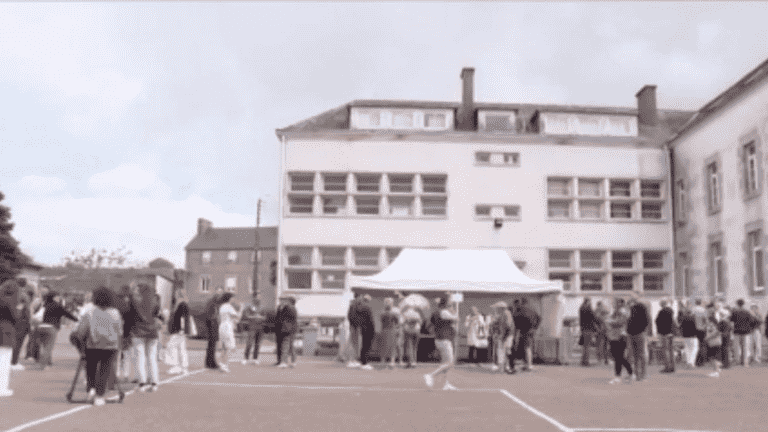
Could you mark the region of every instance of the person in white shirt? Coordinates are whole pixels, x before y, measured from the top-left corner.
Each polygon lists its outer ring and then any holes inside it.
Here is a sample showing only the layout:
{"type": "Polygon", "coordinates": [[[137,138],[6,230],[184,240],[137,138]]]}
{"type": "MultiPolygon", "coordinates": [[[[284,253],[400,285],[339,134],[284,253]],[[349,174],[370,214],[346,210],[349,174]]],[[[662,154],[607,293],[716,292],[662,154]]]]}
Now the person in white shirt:
{"type": "Polygon", "coordinates": [[[89,292],[85,294],[84,300],[84,304],[79,308],[78,312],[78,316],[81,317],[90,312],[94,307],[93,301],[92,300],[93,296],[93,292],[89,292]]]}
{"type": "Polygon", "coordinates": [[[219,338],[222,342],[223,348],[223,352],[220,364],[220,369],[224,372],[229,372],[228,365],[231,353],[236,348],[235,329],[237,323],[240,318],[242,310],[236,310],[231,301],[234,296],[232,293],[225,293],[222,297],[222,303],[219,309],[219,338]]]}

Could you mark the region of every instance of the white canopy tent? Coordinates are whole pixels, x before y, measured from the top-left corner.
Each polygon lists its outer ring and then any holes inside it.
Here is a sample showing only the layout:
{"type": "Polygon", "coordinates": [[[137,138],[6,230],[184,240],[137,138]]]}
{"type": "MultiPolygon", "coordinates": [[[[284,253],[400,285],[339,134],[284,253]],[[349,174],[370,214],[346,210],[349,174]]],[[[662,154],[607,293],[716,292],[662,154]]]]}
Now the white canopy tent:
{"type": "Polygon", "coordinates": [[[341,296],[337,295],[311,295],[301,298],[296,301],[296,308],[299,317],[336,318],[343,318],[347,316],[348,309],[353,296],[352,291],[345,291],[341,296]]]}
{"type": "Polygon", "coordinates": [[[562,292],[562,281],[541,281],[530,278],[521,271],[504,250],[445,250],[403,249],[391,265],[378,274],[369,276],[350,276],[349,287],[356,288],[408,291],[424,291],[479,292],[507,294],[552,294],[562,292]]]}

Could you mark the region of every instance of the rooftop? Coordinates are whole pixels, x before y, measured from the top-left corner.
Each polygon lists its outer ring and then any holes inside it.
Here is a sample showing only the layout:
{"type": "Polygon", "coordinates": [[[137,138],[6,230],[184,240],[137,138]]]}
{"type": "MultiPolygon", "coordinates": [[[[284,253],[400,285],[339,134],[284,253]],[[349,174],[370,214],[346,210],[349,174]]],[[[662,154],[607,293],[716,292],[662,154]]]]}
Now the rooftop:
{"type": "Polygon", "coordinates": [[[261,248],[269,249],[277,247],[277,235],[278,231],[277,227],[235,227],[220,228],[216,227],[210,227],[194,237],[185,248],[187,250],[233,250],[254,249],[256,246],[256,232],[258,229],[259,240],[259,244],[261,248]]]}

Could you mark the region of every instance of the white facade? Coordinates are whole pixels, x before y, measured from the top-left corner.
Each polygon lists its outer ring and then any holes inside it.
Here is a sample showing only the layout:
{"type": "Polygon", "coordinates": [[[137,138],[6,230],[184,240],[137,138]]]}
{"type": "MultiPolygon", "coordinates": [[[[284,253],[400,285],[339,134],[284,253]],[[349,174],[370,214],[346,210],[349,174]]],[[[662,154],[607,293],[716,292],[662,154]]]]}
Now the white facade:
{"type": "Polygon", "coordinates": [[[385,135],[369,132],[348,136],[286,134],[283,138],[282,207],[280,218],[280,293],[301,297],[313,293],[342,293],[350,272],[375,273],[386,265],[399,248],[489,248],[506,250],[528,276],[538,279],[570,277],[566,316],[575,316],[584,279],[601,278],[602,289],[589,291],[590,296],[607,297],[622,287],[642,291],[653,297],[671,295],[674,284],[668,162],[663,149],[644,146],[635,137],[571,137],[568,145],[559,144],[558,138],[528,135],[461,133],[449,131],[443,134],[406,133],[385,135]],[[422,199],[444,198],[446,202],[444,214],[423,215],[422,199]],[[357,196],[378,199],[377,215],[357,215],[357,196]],[[425,191],[423,178],[446,176],[445,193],[425,191]],[[321,198],[345,195],[343,209],[327,215],[321,198]],[[580,251],[592,251],[583,256],[602,256],[601,263],[579,261],[580,251]],[[311,288],[291,289],[291,282],[311,280],[311,288]],[[413,175],[412,191],[402,187],[402,175],[413,175]],[[571,255],[566,269],[557,252],[571,255]],[[370,178],[379,176],[378,193],[370,185],[370,178]],[[331,191],[325,191],[325,174],[330,174],[331,191]],[[289,280],[293,271],[305,272],[305,276],[289,280]],[[309,195],[315,196],[310,212],[306,200],[309,195]],[[558,217],[567,204],[569,216],[558,217]],[[374,253],[379,262],[375,264],[366,253],[374,253]],[[628,186],[629,198],[623,196],[623,184],[628,186]],[[357,179],[362,181],[364,192],[358,192],[357,179]],[[345,182],[341,183],[337,174],[345,175],[345,182]],[[558,187],[567,183],[567,192],[558,187]],[[632,212],[628,219],[622,210],[632,212]],[[494,226],[498,218],[502,227],[494,226]]]}
{"type": "Polygon", "coordinates": [[[768,139],[768,84],[763,76],[762,82],[743,83],[745,88],[751,84],[752,88],[733,91],[739,84],[711,103],[716,105],[711,114],[672,141],[675,163],[675,180],[678,205],[676,240],[678,248],[677,270],[680,276],[676,292],[680,296],[688,296],[710,299],[714,297],[724,298],[731,305],[739,298],[759,305],[762,315],[768,308],[766,293],[765,255],[764,249],[767,242],[765,221],[768,201],[768,193],[765,189],[766,143],[768,139]],[[729,100],[723,101],[726,94],[729,100]]]}

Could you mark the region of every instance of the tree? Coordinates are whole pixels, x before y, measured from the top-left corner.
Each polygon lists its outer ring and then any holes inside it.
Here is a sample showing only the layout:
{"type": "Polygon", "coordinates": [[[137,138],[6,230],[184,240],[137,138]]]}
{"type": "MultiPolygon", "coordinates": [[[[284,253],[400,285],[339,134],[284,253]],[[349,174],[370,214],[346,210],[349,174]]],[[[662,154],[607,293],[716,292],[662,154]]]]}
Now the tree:
{"type": "MultiPolygon", "coordinates": [[[[17,276],[25,266],[31,262],[31,259],[21,252],[18,241],[14,239],[11,234],[14,224],[10,222],[11,216],[10,208],[0,204],[0,283],[17,276]]],[[[4,194],[0,191],[0,202],[5,198],[4,194]]]]}
{"type": "Polygon", "coordinates": [[[70,268],[92,269],[109,268],[125,268],[128,264],[128,256],[133,253],[124,246],[111,251],[107,251],[107,249],[102,249],[98,250],[93,247],[90,251],[77,253],[73,251],[67,256],[63,257],[64,266],[70,268]]]}

